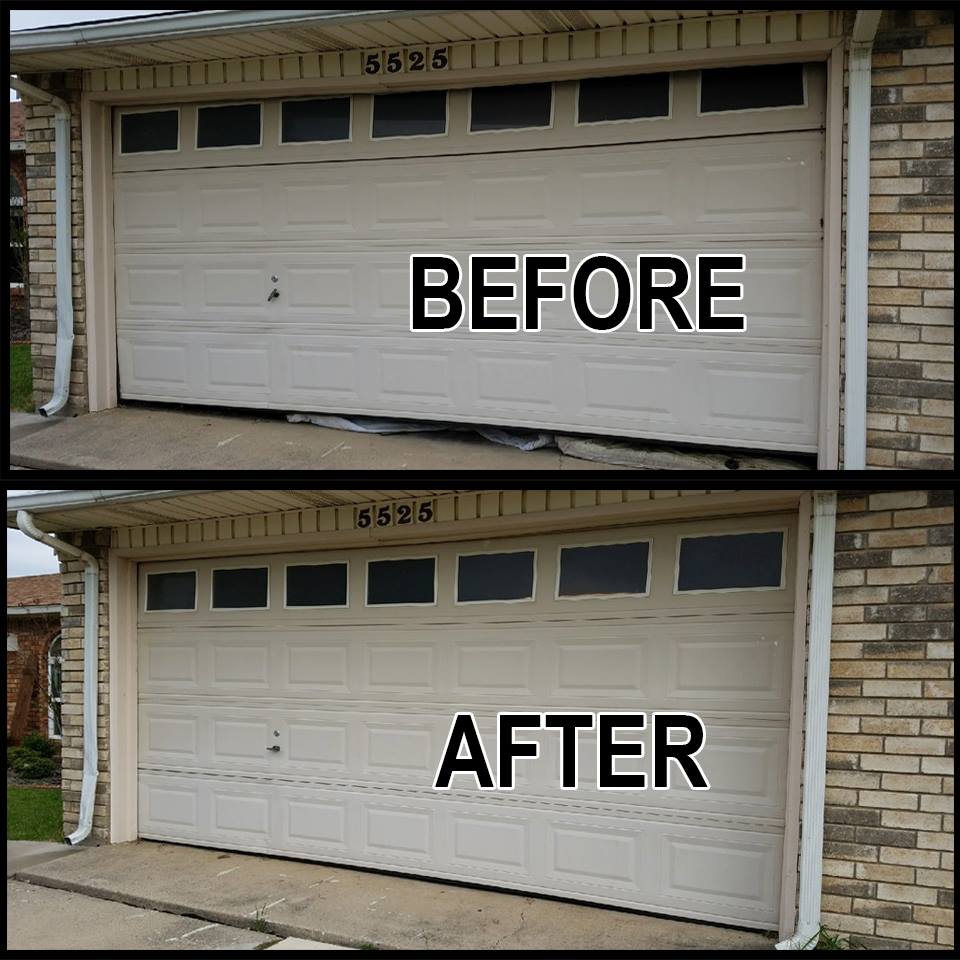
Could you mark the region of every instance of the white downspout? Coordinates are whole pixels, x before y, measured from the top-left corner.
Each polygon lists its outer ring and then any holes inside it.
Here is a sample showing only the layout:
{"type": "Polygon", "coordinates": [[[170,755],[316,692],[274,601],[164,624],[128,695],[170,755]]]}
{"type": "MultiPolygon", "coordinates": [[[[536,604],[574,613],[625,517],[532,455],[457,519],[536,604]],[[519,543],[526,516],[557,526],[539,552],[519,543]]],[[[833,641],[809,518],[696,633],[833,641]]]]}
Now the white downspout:
{"type": "Polygon", "coordinates": [[[848,108],[847,211],[846,232],[844,434],[844,469],[861,470],[865,468],[866,448],[867,364],[868,340],[868,275],[871,73],[872,46],[882,10],[862,10],[857,12],[849,55],[848,108]]]}
{"type": "Polygon", "coordinates": [[[816,491],[813,497],[814,511],[811,562],[809,642],[804,739],[801,837],[798,915],[796,929],[792,936],[776,945],[777,950],[812,949],[817,945],[820,926],[828,706],[836,518],[836,493],[832,491],[816,491]]]}
{"type": "Polygon", "coordinates": [[[55,222],[57,333],[53,394],[49,402],[39,408],[39,413],[45,417],[57,413],[65,406],[69,398],[71,365],[74,339],[74,324],[72,298],[72,224],[70,133],[71,113],[69,105],[63,99],[12,76],[9,85],[20,93],[52,105],[55,112],[55,222]]]}
{"type": "Polygon", "coordinates": [[[78,827],[66,840],[75,846],[88,837],[92,828],[98,768],[97,722],[98,696],[98,653],[99,565],[97,559],[81,549],[39,529],[30,513],[20,509],[17,513],[17,527],[27,536],[49,546],[56,552],[85,563],[84,578],[84,631],[83,642],[84,658],[83,681],[83,765],[80,810],[78,827]]]}

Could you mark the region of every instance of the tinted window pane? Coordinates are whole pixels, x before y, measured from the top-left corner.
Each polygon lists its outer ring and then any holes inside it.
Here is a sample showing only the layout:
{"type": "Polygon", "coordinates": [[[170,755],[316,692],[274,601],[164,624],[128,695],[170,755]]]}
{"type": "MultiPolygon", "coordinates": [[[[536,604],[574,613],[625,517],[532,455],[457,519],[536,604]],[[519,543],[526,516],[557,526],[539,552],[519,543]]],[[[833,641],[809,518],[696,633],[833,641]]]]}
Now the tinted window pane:
{"type": "Polygon", "coordinates": [[[678,577],[679,591],[770,587],[779,587],[781,580],[783,541],[783,532],[766,532],[744,534],[683,538],[681,542],[678,577]]]}
{"type": "Polygon", "coordinates": [[[645,542],[576,547],[565,547],[561,549],[559,591],[559,596],[578,596],[600,594],[634,594],[645,593],[647,588],[649,544],[645,542]]]}
{"type": "Polygon", "coordinates": [[[343,140],[348,139],[350,134],[350,98],[340,98],[287,101],[282,103],[282,141],[286,143],[343,140]]]}
{"type": "Polygon", "coordinates": [[[197,148],[256,145],[260,144],[260,103],[197,108],[197,148]]]}
{"type": "Polygon", "coordinates": [[[373,137],[409,136],[439,134],[446,132],[446,91],[424,91],[400,94],[374,96],[373,137]]]}
{"type": "Polygon", "coordinates": [[[552,83],[535,84],[524,84],[496,87],[476,88],[471,91],[471,117],[470,130],[477,131],[550,126],[552,83]]]}
{"type": "Polygon", "coordinates": [[[213,570],[213,607],[219,609],[248,608],[265,608],[267,604],[268,571],[266,567],[256,568],[213,570]]]}
{"type": "Polygon", "coordinates": [[[803,105],[803,66],[799,64],[779,64],[766,66],[725,68],[705,70],[701,72],[701,112],[710,112],[796,105],[803,105]]]}
{"type": "Polygon", "coordinates": [[[373,561],[368,563],[367,604],[394,604],[433,603],[435,599],[435,558],[425,558],[373,561]]]}
{"type": "Polygon", "coordinates": [[[134,153],[176,150],[178,146],[179,113],[176,109],[131,114],[127,113],[120,115],[120,153],[134,153]]]}
{"type": "Polygon", "coordinates": [[[534,551],[460,556],[458,562],[457,599],[461,602],[524,599],[533,597],[534,573],[534,551]]]}
{"type": "Polygon", "coordinates": [[[328,564],[288,566],[286,570],[286,603],[288,607],[299,606],[344,606],[347,602],[347,563],[333,563],[328,564]]]}
{"type": "Polygon", "coordinates": [[[168,610],[191,610],[195,608],[196,592],[196,573],[189,571],[151,574],[147,574],[147,596],[146,609],[151,611],[168,610]]]}
{"type": "Polygon", "coordinates": [[[669,91],[670,77],[668,72],[642,75],[598,78],[581,80],[579,86],[578,121],[583,123],[666,116],[669,112],[669,91]]]}

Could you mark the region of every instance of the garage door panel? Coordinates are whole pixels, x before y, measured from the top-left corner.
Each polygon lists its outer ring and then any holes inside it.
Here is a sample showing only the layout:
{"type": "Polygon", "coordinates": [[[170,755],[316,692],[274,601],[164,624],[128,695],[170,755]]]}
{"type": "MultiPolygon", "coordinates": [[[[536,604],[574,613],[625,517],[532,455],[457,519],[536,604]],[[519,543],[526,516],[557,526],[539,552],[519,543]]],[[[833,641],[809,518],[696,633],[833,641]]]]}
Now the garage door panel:
{"type": "Polygon", "coordinates": [[[422,876],[460,880],[467,872],[473,882],[700,918],[766,929],[776,924],[782,836],[772,831],[669,824],[640,819],[625,826],[622,818],[596,813],[563,813],[546,822],[531,808],[514,804],[509,811],[485,812],[449,796],[390,801],[346,788],[223,784],[200,777],[187,779],[160,774],[141,775],[141,810],[164,792],[195,797],[210,823],[199,842],[190,826],[141,818],[141,835],[152,839],[178,839],[234,849],[284,849],[304,858],[351,865],[408,870],[422,876]]]}
{"type": "MultiPolygon", "coordinates": [[[[140,765],[144,770],[226,774],[276,780],[313,780],[319,783],[350,781],[357,784],[401,786],[428,795],[453,714],[438,712],[435,706],[423,705],[401,713],[387,707],[346,708],[322,703],[303,706],[299,711],[256,706],[240,712],[235,705],[188,706],[194,716],[190,726],[173,724],[170,704],[141,705],[140,765]],[[267,750],[274,743],[282,748],[276,754],[267,750]]],[[[728,813],[773,820],[782,819],[785,785],[786,719],[773,717],[746,727],[729,716],[702,714],[710,735],[698,759],[712,788],[708,793],[693,792],[675,770],[670,792],[627,793],[616,797],[619,804],[643,809],[651,818],[673,811],[728,813]]],[[[555,799],[561,771],[560,734],[550,730],[524,730],[516,738],[537,743],[539,759],[516,761],[514,798],[541,797],[555,799]]],[[[579,788],[577,801],[604,804],[610,796],[597,789],[596,732],[583,730],[579,738],[577,762],[579,788]]],[[[466,702],[455,707],[473,712],[492,767],[496,767],[496,709],[466,702]]],[[[618,738],[643,743],[644,756],[618,758],[617,772],[650,772],[651,735],[648,729],[619,731],[618,738]]],[[[456,778],[454,792],[483,796],[472,780],[456,778]]]]}
{"type": "MultiPolygon", "coordinates": [[[[284,639],[225,641],[219,628],[198,626],[194,631],[199,672],[178,680],[165,673],[158,682],[149,672],[141,679],[141,694],[185,694],[305,698],[339,703],[360,697],[366,700],[486,704],[523,702],[531,691],[544,707],[589,702],[598,707],[645,709],[651,703],[669,704],[671,709],[746,710],[784,713],[788,701],[792,616],[726,618],[722,624],[675,622],[649,624],[641,621],[616,625],[582,620],[580,627],[521,620],[512,630],[521,635],[507,647],[510,657],[492,673],[494,628],[460,624],[456,644],[448,641],[449,626],[424,624],[420,629],[392,629],[388,641],[379,627],[356,625],[336,631],[342,635],[348,629],[358,654],[351,659],[355,669],[332,674],[332,682],[290,684],[284,662],[284,639]],[[502,679],[511,662],[529,663],[526,674],[508,686],[502,679]]],[[[158,657],[163,664],[182,647],[169,632],[155,630],[146,636],[148,672],[158,657]]],[[[342,671],[342,641],[333,637],[335,670],[342,671]]],[[[326,641],[320,641],[317,663],[328,663],[326,641]]]]}
{"type": "Polygon", "coordinates": [[[187,384],[178,380],[183,375],[182,334],[122,329],[118,335],[122,392],[127,399],[162,400],[166,394],[188,402],[430,419],[453,417],[463,422],[506,423],[542,429],[616,433],[627,436],[728,443],[754,448],[815,450],[817,445],[817,406],[809,401],[819,394],[819,358],[814,354],[750,353],[749,364],[739,351],[632,347],[648,377],[630,377],[620,361],[612,365],[629,394],[601,381],[611,362],[604,345],[582,348],[574,358],[540,348],[540,358],[518,358],[512,342],[484,348],[443,340],[426,341],[419,355],[405,338],[382,338],[368,348],[349,351],[359,372],[350,383],[342,370],[330,387],[307,379],[332,367],[345,353],[342,338],[300,337],[275,338],[229,333],[192,335],[187,384]],[[408,377],[396,386],[397,364],[382,357],[402,356],[409,370],[426,370],[430,376],[423,391],[408,377]]]}
{"type": "Polygon", "coordinates": [[[531,237],[586,236],[644,238],[653,225],[663,235],[761,232],[772,237],[805,235],[819,239],[822,210],[822,134],[814,131],[638,147],[634,145],[500,154],[462,159],[447,157],[318,164],[307,168],[289,165],[120,174],[116,176],[117,247],[156,241],[276,240],[301,239],[306,227],[319,241],[329,226],[337,243],[389,238],[429,240],[469,237],[503,240],[504,230],[523,225],[531,237]],[[170,204],[177,204],[178,216],[171,215],[170,204]]]}

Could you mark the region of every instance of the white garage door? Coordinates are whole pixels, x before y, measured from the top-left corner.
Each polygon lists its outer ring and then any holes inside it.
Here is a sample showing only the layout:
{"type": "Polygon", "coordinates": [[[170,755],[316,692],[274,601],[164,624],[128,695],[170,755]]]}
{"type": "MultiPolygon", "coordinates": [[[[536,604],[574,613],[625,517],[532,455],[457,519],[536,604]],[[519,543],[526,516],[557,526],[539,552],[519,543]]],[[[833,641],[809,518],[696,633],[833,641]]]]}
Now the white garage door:
{"type": "MultiPolygon", "coordinates": [[[[139,834],[146,838],[273,853],[561,896],[766,929],[776,928],[783,845],[795,526],[786,515],[503,540],[144,564],[140,574],[139,683],[139,834]],[[479,792],[470,777],[456,776],[448,793],[431,787],[454,712],[473,711],[493,757],[495,712],[502,710],[687,710],[702,716],[707,744],[699,757],[712,789],[696,792],[674,782],[669,791],[598,792],[594,734],[581,733],[578,791],[561,791],[558,732],[540,731],[540,759],[518,761],[515,792],[479,792]]],[[[622,758],[616,770],[650,770],[646,759],[622,758]]],[[[646,733],[619,731],[622,738],[648,741],[646,733]]]]}
{"type": "MultiPolygon", "coordinates": [[[[726,70],[462,90],[216,105],[193,103],[118,111],[115,126],[116,300],[120,385],[123,398],[480,422],[799,451],[816,451],[820,360],[824,73],[817,65],[789,65],[773,75],[726,70]],[[745,334],[676,333],[661,313],[655,333],[638,334],[635,316],[612,334],[589,333],[575,321],[569,303],[545,303],[540,334],[455,331],[443,334],[409,332],[408,255],[438,251],[454,254],[465,268],[468,253],[567,253],[573,264],[590,252],[614,253],[635,266],[637,253],[736,253],[747,256],[746,276],[719,274],[720,282],[744,281],[745,334]]],[[[613,285],[601,274],[590,287],[598,313],[612,306],[613,285]]],[[[491,306],[496,312],[519,312],[520,297],[491,306]]],[[[683,300],[694,314],[693,286],[683,300]]]]}

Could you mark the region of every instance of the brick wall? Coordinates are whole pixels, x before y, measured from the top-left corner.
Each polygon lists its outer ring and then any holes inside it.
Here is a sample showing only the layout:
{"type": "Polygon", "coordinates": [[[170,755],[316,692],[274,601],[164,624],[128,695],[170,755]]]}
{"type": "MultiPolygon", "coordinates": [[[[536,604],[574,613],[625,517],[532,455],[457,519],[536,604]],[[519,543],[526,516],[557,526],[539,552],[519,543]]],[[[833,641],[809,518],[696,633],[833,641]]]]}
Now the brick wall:
{"type": "Polygon", "coordinates": [[[869,282],[867,464],[874,467],[943,468],[953,467],[954,181],[954,31],[952,10],[885,10],[876,36],[872,64],[871,168],[869,282]]]}
{"type": "Polygon", "coordinates": [[[19,650],[6,653],[7,682],[7,710],[6,714],[7,730],[9,732],[15,709],[24,667],[32,660],[37,672],[37,680],[34,687],[26,731],[40,731],[45,737],[48,733],[47,700],[47,653],[50,641],[59,633],[59,616],[54,614],[8,616],[6,633],[17,637],[19,650]]]}
{"type": "Polygon", "coordinates": [[[953,946],[953,499],[949,490],[840,495],[838,506],[826,794],[823,898],[823,924],[873,948],[953,946]]]}
{"type": "MultiPolygon", "coordinates": [[[[63,666],[62,681],[62,785],[65,834],[72,832],[78,824],[83,762],[83,655],[84,589],[83,578],[84,564],[78,560],[60,564],[63,587],[63,616],[61,621],[63,666]]],[[[76,544],[100,560],[98,714],[99,773],[94,812],[94,837],[107,840],[109,833],[109,644],[107,550],[109,531],[87,531],[80,537],[65,535],[67,540],[76,544]]]]}
{"type": "MultiPolygon", "coordinates": [[[[34,403],[37,407],[48,401],[52,394],[56,336],[55,207],[54,109],[50,106],[25,101],[27,208],[29,239],[29,298],[33,368],[34,403]]],[[[83,216],[80,116],[80,73],[25,76],[26,81],[60,96],[71,105],[72,221],[74,340],[70,395],[67,413],[87,410],[87,356],[84,289],[83,216]]]]}

